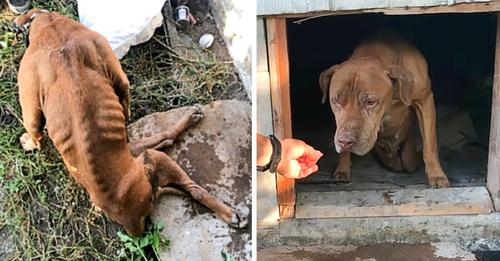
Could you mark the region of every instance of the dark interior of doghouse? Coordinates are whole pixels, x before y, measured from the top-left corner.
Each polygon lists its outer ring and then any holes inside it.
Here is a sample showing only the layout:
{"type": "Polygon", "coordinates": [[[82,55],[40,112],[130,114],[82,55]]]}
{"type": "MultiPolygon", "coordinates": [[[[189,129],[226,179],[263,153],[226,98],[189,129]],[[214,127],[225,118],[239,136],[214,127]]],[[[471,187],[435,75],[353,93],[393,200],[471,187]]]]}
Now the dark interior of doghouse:
{"type": "Polygon", "coordinates": [[[292,19],[287,20],[288,48],[290,68],[291,101],[293,136],[303,140],[322,151],[324,156],[319,163],[320,169],[318,173],[297,182],[297,191],[320,191],[415,187],[427,187],[427,182],[423,166],[415,173],[396,173],[383,168],[371,153],[364,156],[353,156],[351,169],[352,181],[346,184],[335,183],[332,174],[337,164],[338,156],[334,149],[333,140],[335,129],[334,117],[328,103],[321,104],[321,93],[318,82],[320,73],[332,65],[345,61],[362,39],[379,30],[389,29],[397,32],[414,44],[424,55],[428,64],[437,111],[438,139],[441,164],[453,187],[482,185],[486,184],[493,76],[495,51],[496,23],[496,15],[488,13],[479,14],[450,14],[390,16],[381,14],[367,14],[323,17],[308,20],[292,19]]]}

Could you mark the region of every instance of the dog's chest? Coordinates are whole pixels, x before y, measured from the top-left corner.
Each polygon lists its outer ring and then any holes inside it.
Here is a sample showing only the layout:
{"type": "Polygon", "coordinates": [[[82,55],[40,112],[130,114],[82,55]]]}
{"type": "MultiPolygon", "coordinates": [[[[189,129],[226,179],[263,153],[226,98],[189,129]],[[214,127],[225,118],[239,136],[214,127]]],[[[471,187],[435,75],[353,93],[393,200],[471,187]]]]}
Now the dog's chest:
{"type": "Polygon", "coordinates": [[[391,109],[384,115],[381,125],[378,137],[385,140],[385,142],[389,142],[398,144],[405,140],[408,134],[411,125],[415,118],[412,111],[410,107],[406,106],[398,99],[393,100],[391,109]]]}

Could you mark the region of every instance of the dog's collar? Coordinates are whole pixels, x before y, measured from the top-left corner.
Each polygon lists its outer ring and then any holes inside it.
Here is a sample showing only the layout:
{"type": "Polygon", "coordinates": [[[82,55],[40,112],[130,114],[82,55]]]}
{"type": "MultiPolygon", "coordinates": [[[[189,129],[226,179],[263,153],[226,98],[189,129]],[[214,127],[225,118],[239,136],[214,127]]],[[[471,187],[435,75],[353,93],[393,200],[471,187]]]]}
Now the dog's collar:
{"type": "Polygon", "coordinates": [[[29,28],[34,19],[39,15],[43,13],[49,13],[49,11],[44,9],[40,9],[39,11],[33,14],[29,17],[29,20],[20,27],[17,28],[18,31],[17,34],[21,33],[23,36],[23,40],[26,48],[27,47],[29,46],[29,28]]]}

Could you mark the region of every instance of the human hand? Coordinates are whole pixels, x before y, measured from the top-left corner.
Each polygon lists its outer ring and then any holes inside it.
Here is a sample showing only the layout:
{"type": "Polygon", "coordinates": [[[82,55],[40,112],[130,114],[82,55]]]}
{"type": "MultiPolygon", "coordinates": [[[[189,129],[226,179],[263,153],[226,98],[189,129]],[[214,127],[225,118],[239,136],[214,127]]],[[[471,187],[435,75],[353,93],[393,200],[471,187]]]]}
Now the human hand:
{"type": "Polygon", "coordinates": [[[307,177],[309,175],[318,170],[317,162],[323,155],[320,151],[316,150],[312,147],[300,140],[294,139],[285,139],[281,141],[282,153],[281,160],[277,168],[277,172],[281,175],[290,178],[298,179],[307,177]]]}

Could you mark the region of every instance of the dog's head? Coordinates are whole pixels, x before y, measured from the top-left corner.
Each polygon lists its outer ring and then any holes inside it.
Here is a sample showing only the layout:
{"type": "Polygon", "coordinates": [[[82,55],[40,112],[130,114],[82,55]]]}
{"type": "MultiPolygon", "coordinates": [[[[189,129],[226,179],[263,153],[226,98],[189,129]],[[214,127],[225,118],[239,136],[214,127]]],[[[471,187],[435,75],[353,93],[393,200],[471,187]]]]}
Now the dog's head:
{"type": "Polygon", "coordinates": [[[413,80],[413,74],[398,66],[392,66],[388,68],[376,59],[363,57],[349,60],[339,65],[335,65],[321,73],[319,82],[323,95],[323,103],[328,99],[335,118],[337,127],[334,140],[336,150],[338,153],[348,151],[358,155],[364,155],[373,148],[385,114],[390,108],[394,99],[402,102],[409,107],[411,103],[411,95],[413,80]]]}
{"type": "Polygon", "coordinates": [[[48,11],[42,9],[34,8],[29,11],[18,16],[14,19],[14,27],[18,29],[19,30],[24,30],[35,17],[42,13],[48,13],[48,11]]]}
{"type": "Polygon", "coordinates": [[[17,35],[22,34],[23,36],[25,45],[28,46],[29,44],[29,28],[33,20],[39,15],[43,13],[50,13],[46,10],[35,8],[27,12],[18,16],[14,19],[13,25],[14,31],[15,31],[17,35]]]}
{"type": "Polygon", "coordinates": [[[155,201],[152,185],[147,172],[149,169],[139,166],[134,172],[137,175],[130,175],[123,177],[123,179],[120,183],[120,187],[115,188],[115,197],[119,203],[109,207],[109,209],[103,208],[106,214],[121,225],[130,236],[139,236],[145,231],[146,218],[152,213],[154,206],[154,199],[155,201]]]}

